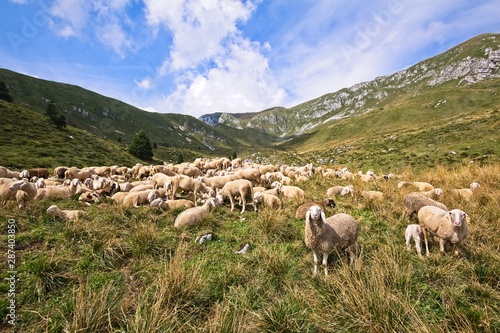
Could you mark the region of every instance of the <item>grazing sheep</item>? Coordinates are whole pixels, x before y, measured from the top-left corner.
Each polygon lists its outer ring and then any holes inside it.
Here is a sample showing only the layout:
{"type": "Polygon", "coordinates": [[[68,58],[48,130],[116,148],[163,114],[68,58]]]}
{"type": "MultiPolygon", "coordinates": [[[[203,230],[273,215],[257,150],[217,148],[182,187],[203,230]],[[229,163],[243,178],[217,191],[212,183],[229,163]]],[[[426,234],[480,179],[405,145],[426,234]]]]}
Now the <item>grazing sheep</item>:
{"type": "Polygon", "coordinates": [[[439,202],[418,193],[410,193],[404,197],[403,201],[404,211],[403,216],[407,216],[410,220],[414,214],[417,214],[420,209],[425,206],[435,206],[447,211],[449,209],[445,205],[439,202]]]}
{"type": "Polygon", "coordinates": [[[44,168],[31,168],[27,170],[29,174],[30,175],[26,178],[33,177],[45,178],[45,179],[49,178],[50,174],[48,169],[44,168]]]}
{"type": "Polygon", "coordinates": [[[415,247],[420,257],[421,255],[421,243],[422,237],[423,235],[422,230],[419,224],[412,224],[408,225],[405,231],[406,247],[409,252],[411,249],[411,239],[413,239],[415,243],[415,247]]]}
{"type": "Polygon", "coordinates": [[[326,211],[327,206],[328,207],[335,208],[336,204],[332,198],[329,198],[322,201],[310,202],[304,204],[298,207],[296,211],[295,217],[299,219],[304,219],[309,208],[314,205],[318,206],[323,210],[321,211],[326,211]]]}
{"type": "Polygon", "coordinates": [[[151,201],[150,206],[153,207],[157,207],[164,211],[175,209],[182,207],[187,208],[191,208],[195,206],[193,201],[185,199],[167,200],[162,199],[164,198],[156,198],[155,200],[151,201]]]}
{"type": "Polygon", "coordinates": [[[434,188],[434,189],[427,191],[413,192],[410,194],[420,194],[428,197],[432,199],[436,199],[443,194],[443,190],[440,188],[434,188]]]}
{"type": "Polygon", "coordinates": [[[342,250],[347,250],[350,255],[350,264],[354,263],[357,255],[357,247],[358,225],[355,219],[350,215],[343,213],[336,214],[326,219],[325,214],[319,206],[311,206],[306,214],[305,229],[305,243],[308,248],[312,250],[314,261],[314,269],[313,276],[317,276],[318,261],[318,257],[321,252],[323,256],[322,263],[324,267],[325,276],[328,275],[327,263],[330,252],[342,250]]]}
{"type": "Polygon", "coordinates": [[[56,205],[52,205],[46,210],[47,214],[56,216],[61,218],[65,220],[77,220],[81,215],[85,213],[83,210],[62,210],[56,205]]]}
{"type": "Polygon", "coordinates": [[[20,172],[14,171],[12,171],[6,168],[7,167],[0,166],[0,177],[3,178],[20,178],[20,172]]]}
{"type": "Polygon", "coordinates": [[[221,203],[227,197],[229,197],[231,205],[231,211],[235,210],[234,209],[234,198],[239,197],[241,201],[242,208],[241,215],[245,211],[247,200],[248,199],[253,203],[254,207],[254,211],[256,211],[256,207],[253,201],[253,187],[251,181],[244,179],[240,179],[227,182],[222,189],[217,192],[217,196],[220,198],[221,203]]]}
{"type": "Polygon", "coordinates": [[[231,174],[231,175],[220,176],[208,177],[201,177],[200,180],[215,190],[218,190],[222,188],[227,182],[239,179],[241,178],[239,176],[235,174],[231,174]]]}
{"type": "Polygon", "coordinates": [[[90,171],[82,169],[74,168],[70,168],[65,171],[64,176],[65,179],[75,179],[75,178],[83,182],[88,178],[92,178],[92,174],[90,171]]]}
{"type": "Polygon", "coordinates": [[[369,191],[360,191],[359,193],[364,200],[368,202],[380,201],[383,200],[384,196],[384,193],[380,191],[375,191],[371,190],[369,191]]]}
{"type": "Polygon", "coordinates": [[[210,211],[218,205],[218,200],[215,198],[210,198],[202,205],[189,208],[180,213],[176,218],[174,223],[174,227],[189,227],[197,225],[210,211]]]}
{"type": "Polygon", "coordinates": [[[79,196],[78,201],[86,203],[88,205],[99,202],[102,198],[103,196],[99,192],[93,191],[91,192],[87,192],[83,193],[79,196]]]}
{"type": "Polygon", "coordinates": [[[277,196],[270,194],[262,192],[255,192],[254,195],[254,203],[257,204],[262,204],[270,208],[275,209],[281,209],[282,205],[281,200],[277,196]]]}
{"type": "Polygon", "coordinates": [[[246,168],[244,169],[240,169],[236,171],[235,172],[236,175],[243,179],[245,179],[256,183],[256,185],[261,185],[261,173],[259,169],[251,168],[246,168]]]}
{"type": "Polygon", "coordinates": [[[424,240],[426,248],[426,255],[429,256],[427,233],[426,234],[427,229],[432,235],[439,237],[440,249],[440,254],[444,255],[445,247],[445,243],[448,242],[452,244],[454,248],[454,254],[458,256],[458,246],[463,242],[468,235],[468,229],[466,220],[468,215],[460,209],[455,209],[448,211],[442,209],[434,206],[423,206],[418,213],[418,221],[424,235],[424,240]]]}
{"type": "Polygon", "coordinates": [[[172,180],[172,185],[171,192],[172,199],[175,199],[176,191],[179,189],[186,191],[193,192],[194,200],[195,205],[197,205],[197,193],[205,193],[212,197],[215,195],[215,191],[210,187],[199,180],[198,179],[194,179],[188,176],[182,175],[178,175],[171,178],[172,180]]]}

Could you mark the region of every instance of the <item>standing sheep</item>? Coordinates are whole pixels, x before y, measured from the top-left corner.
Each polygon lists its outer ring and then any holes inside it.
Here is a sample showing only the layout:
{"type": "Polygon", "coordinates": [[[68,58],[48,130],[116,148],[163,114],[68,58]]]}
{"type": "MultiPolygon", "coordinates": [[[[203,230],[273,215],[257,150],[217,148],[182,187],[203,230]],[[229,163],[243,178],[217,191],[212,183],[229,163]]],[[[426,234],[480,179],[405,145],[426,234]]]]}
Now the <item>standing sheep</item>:
{"type": "Polygon", "coordinates": [[[245,211],[247,200],[248,199],[253,203],[254,207],[254,211],[256,211],[256,207],[253,201],[253,187],[251,181],[244,179],[237,179],[239,180],[230,181],[226,183],[220,191],[216,194],[222,198],[218,199],[222,202],[226,197],[229,197],[231,205],[231,211],[235,210],[234,209],[234,197],[239,197],[241,200],[242,209],[241,214],[245,211]]]}
{"type": "Polygon", "coordinates": [[[333,199],[329,198],[322,201],[310,202],[306,203],[302,205],[297,208],[295,217],[299,219],[304,219],[307,213],[308,209],[314,205],[318,206],[323,210],[321,211],[326,211],[327,206],[328,207],[335,208],[336,204],[333,199]]]}
{"type": "Polygon", "coordinates": [[[25,180],[19,180],[14,182],[9,186],[9,190],[16,199],[19,208],[22,209],[26,204],[26,203],[34,200],[38,192],[36,185],[25,180]]]}
{"type": "Polygon", "coordinates": [[[414,214],[417,214],[420,209],[425,206],[435,206],[447,211],[449,209],[445,205],[426,196],[418,193],[411,193],[407,195],[403,198],[404,211],[403,216],[407,216],[410,220],[414,214]]]}
{"type": "Polygon", "coordinates": [[[468,215],[460,209],[454,209],[450,211],[446,211],[440,208],[433,206],[423,206],[418,213],[418,221],[424,235],[424,240],[426,248],[426,255],[429,256],[427,233],[426,232],[427,230],[433,235],[439,238],[440,248],[440,254],[444,254],[446,241],[454,245],[454,254],[458,256],[458,251],[457,247],[463,242],[468,235],[468,229],[466,219],[468,215]]]}
{"type": "Polygon", "coordinates": [[[174,227],[189,227],[197,225],[210,211],[218,205],[218,200],[215,198],[209,198],[202,206],[198,206],[186,209],[177,216],[174,223],[174,227]]]}
{"type": "Polygon", "coordinates": [[[357,247],[358,225],[355,219],[350,215],[343,213],[336,214],[326,219],[325,214],[319,206],[311,206],[306,214],[305,229],[305,243],[308,248],[312,250],[314,261],[314,269],[313,276],[317,276],[318,260],[319,253],[322,253],[323,257],[322,263],[324,267],[325,276],[328,275],[327,263],[330,252],[342,250],[347,250],[350,255],[350,263],[353,264],[357,255],[357,247]]]}

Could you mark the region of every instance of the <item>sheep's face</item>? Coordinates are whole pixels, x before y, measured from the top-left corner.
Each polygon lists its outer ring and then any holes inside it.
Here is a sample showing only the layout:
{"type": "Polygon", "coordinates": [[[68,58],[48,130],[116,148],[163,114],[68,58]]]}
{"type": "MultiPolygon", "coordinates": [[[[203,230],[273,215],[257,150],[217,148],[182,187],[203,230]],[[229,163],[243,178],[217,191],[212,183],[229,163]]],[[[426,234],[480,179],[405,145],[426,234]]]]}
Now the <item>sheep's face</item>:
{"type": "Polygon", "coordinates": [[[469,215],[459,209],[455,209],[448,212],[450,217],[451,221],[455,227],[461,227],[462,225],[465,221],[468,216],[469,215]]]}
{"type": "Polygon", "coordinates": [[[336,204],[333,199],[329,198],[328,201],[327,206],[330,207],[335,208],[336,206],[336,204]]]}
{"type": "Polygon", "coordinates": [[[9,190],[12,191],[18,190],[22,190],[23,185],[27,183],[23,180],[19,180],[14,182],[9,186],[9,190]]]}
{"type": "Polygon", "coordinates": [[[58,207],[55,205],[53,205],[49,207],[46,211],[47,214],[54,214],[56,211],[57,213],[58,207]]]}
{"type": "Polygon", "coordinates": [[[325,215],[324,213],[319,206],[311,206],[307,212],[306,215],[306,223],[308,223],[311,221],[317,222],[317,221],[321,220],[325,220],[325,215]]]}

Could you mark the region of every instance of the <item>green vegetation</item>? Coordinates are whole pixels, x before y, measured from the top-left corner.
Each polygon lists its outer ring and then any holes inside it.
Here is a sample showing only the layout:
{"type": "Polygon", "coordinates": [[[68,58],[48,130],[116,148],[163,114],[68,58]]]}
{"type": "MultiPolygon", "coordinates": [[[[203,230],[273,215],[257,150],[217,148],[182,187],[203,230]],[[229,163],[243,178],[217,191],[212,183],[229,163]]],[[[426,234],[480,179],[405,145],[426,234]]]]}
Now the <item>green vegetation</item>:
{"type": "Polygon", "coordinates": [[[3,100],[9,102],[13,102],[13,98],[11,93],[10,90],[7,85],[4,81],[0,81],[0,100],[3,100]]]}
{"type": "Polygon", "coordinates": [[[147,161],[151,161],[153,158],[153,147],[149,139],[143,130],[141,129],[134,137],[128,149],[129,152],[134,156],[140,159],[147,161]]]}
{"type": "MultiPolygon", "coordinates": [[[[16,224],[16,269],[18,276],[16,287],[17,331],[28,332],[371,332],[494,332],[500,331],[500,261],[498,240],[500,212],[500,164],[481,167],[473,165],[438,168],[416,174],[405,169],[398,179],[367,184],[358,179],[353,183],[356,188],[375,188],[387,194],[384,202],[368,204],[356,197],[337,198],[337,208],[328,211],[327,216],[340,211],[352,214],[360,223],[360,255],[355,266],[349,266],[346,257],[332,257],[329,264],[330,275],[312,278],[312,255],[303,242],[304,222],[293,217],[298,203],[286,201],[283,210],[261,209],[256,213],[251,210],[242,215],[219,206],[195,228],[178,230],[172,227],[179,210],[166,212],[148,207],[126,208],[107,202],[87,207],[74,200],[48,200],[31,204],[27,210],[18,210],[13,202],[1,209],[0,220],[14,219],[16,224]],[[427,181],[446,189],[466,186],[473,180],[482,185],[480,194],[470,203],[448,195],[442,201],[452,207],[460,207],[470,215],[470,234],[459,258],[449,254],[440,258],[435,243],[430,256],[420,260],[414,251],[407,252],[404,243],[404,229],[409,222],[401,216],[403,195],[409,190],[396,190],[399,179],[427,181]],[[46,215],[45,211],[51,203],[67,209],[83,208],[86,213],[80,221],[67,222],[46,215]],[[214,234],[213,240],[200,245],[193,240],[208,231],[214,234]],[[245,255],[233,253],[246,243],[252,245],[245,255]]],[[[316,176],[299,185],[306,190],[307,200],[324,198],[327,187],[345,182],[316,176]]],[[[7,271],[2,269],[0,289],[5,294],[8,288],[7,271]]],[[[0,308],[5,319],[7,298],[2,297],[0,308]]],[[[9,333],[9,328],[4,321],[3,330],[9,333]]],[[[5,232],[1,243],[8,244],[5,232]]]]}
{"type": "Polygon", "coordinates": [[[46,114],[51,122],[57,127],[55,128],[61,129],[67,126],[66,120],[64,114],[63,114],[57,110],[57,107],[55,102],[53,101],[49,101],[48,106],[47,104],[46,114]]]}

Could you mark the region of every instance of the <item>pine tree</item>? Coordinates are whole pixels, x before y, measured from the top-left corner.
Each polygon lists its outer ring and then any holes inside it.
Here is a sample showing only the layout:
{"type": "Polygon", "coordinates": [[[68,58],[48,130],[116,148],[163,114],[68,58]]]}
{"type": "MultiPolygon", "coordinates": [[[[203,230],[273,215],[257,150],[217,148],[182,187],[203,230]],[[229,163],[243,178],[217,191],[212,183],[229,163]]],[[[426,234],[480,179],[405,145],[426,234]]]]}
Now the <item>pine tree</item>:
{"type": "Polygon", "coordinates": [[[149,161],[153,159],[153,149],[150,140],[142,129],[135,134],[134,138],[131,143],[128,150],[132,155],[145,161],[149,161]]]}
{"type": "Polygon", "coordinates": [[[4,81],[0,81],[0,99],[9,102],[13,102],[13,98],[9,88],[5,82],[4,81]]]}
{"type": "Polygon", "coordinates": [[[55,102],[51,100],[48,104],[46,111],[47,116],[48,116],[52,123],[59,129],[66,127],[67,123],[64,114],[58,111],[55,102]]]}

